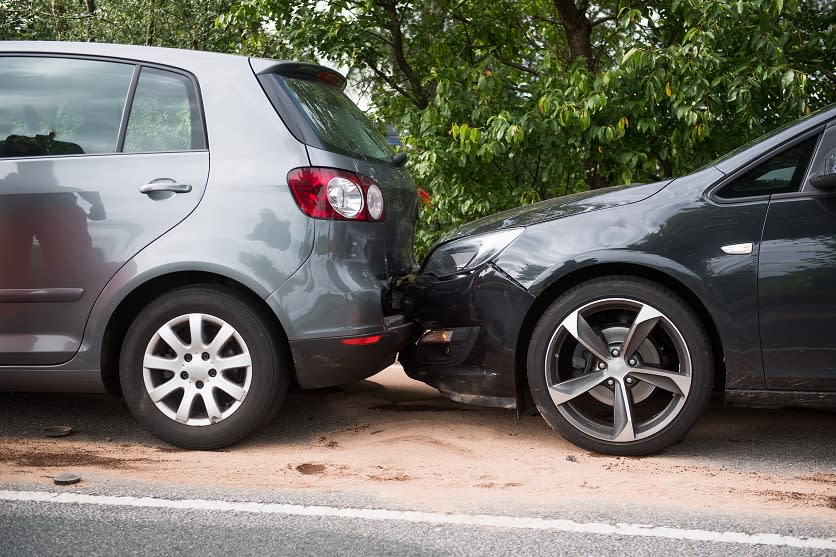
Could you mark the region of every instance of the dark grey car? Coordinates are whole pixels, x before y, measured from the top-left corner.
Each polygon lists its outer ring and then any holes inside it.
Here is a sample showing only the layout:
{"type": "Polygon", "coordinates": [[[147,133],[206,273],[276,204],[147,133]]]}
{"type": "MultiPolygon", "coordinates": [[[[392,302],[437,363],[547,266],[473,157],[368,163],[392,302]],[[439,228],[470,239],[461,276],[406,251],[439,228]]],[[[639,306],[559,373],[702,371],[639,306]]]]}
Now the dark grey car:
{"type": "Polygon", "coordinates": [[[522,409],[536,407],[550,426],[576,445],[598,452],[625,455],[651,454],[683,438],[707,404],[713,386],[732,404],[836,407],[836,339],[833,333],[836,311],[836,104],[778,130],[686,176],[655,183],[616,187],[548,200],[483,218],[453,230],[431,251],[406,295],[409,312],[426,331],[401,357],[406,372],[462,402],[522,409]]]}
{"type": "Polygon", "coordinates": [[[207,53],[120,45],[0,42],[0,387],[5,390],[120,391],[144,426],[165,441],[184,447],[211,448],[231,444],[271,418],[291,382],[310,389],[363,379],[390,364],[412,331],[389,299],[391,280],[414,269],[413,242],[417,200],[416,188],[380,134],[342,92],[346,80],[338,73],[320,66],[207,53]]]}

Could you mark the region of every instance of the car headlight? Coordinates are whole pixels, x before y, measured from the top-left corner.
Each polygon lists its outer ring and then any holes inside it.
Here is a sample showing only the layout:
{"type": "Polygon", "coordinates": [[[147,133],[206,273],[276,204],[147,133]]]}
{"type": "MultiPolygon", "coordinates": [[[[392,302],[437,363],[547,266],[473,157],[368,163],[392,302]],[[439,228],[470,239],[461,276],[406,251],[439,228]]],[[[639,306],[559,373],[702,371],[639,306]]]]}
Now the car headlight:
{"type": "Polygon", "coordinates": [[[443,278],[451,275],[467,273],[496,257],[523,233],[524,228],[514,228],[499,231],[471,236],[452,241],[441,245],[433,251],[424,266],[423,273],[435,275],[436,277],[443,278]]]}

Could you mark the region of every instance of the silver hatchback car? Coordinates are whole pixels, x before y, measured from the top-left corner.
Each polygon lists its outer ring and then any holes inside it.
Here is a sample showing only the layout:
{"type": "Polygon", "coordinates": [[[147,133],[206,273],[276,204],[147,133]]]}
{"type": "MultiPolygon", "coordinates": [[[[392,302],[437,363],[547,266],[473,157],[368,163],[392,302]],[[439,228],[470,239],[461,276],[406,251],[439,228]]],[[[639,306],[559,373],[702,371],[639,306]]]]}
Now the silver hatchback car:
{"type": "Polygon", "coordinates": [[[416,187],[402,167],[406,157],[395,155],[379,132],[344,94],[345,77],[322,66],[162,48],[80,43],[0,42],[0,390],[121,391],[132,412],[151,433],[176,446],[209,449],[234,443],[271,418],[292,382],[307,390],[365,379],[388,365],[412,335],[412,327],[400,313],[394,282],[414,270],[413,244],[417,206],[416,187]]]}

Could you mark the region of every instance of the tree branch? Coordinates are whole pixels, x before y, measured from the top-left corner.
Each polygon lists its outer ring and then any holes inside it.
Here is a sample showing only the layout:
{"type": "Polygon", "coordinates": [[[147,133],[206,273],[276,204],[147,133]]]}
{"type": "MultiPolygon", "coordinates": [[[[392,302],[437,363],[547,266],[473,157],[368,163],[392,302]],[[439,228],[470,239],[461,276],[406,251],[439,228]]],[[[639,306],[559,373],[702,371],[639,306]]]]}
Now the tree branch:
{"type": "Polygon", "coordinates": [[[400,19],[398,18],[397,7],[397,0],[389,0],[387,1],[381,1],[381,5],[384,9],[388,18],[388,26],[392,39],[392,47],[396,62],[400,70],[406,78],[413,93],[411,97],[418,107],[422,109],[426,108],[429,104],[429,100],[426,93],[414,71],[406,59],[404,51],[404,42],[400,19]]]}
{"type": "Polygon", "coordinates": [[[521,64],[506,59],[497,52],[496,55],[498,60],[503,64],[514,69],[536,76],[540,76],[541,73],[531,68],[525,66],[521,64]]]}
{"type": "Polygon", "coordinates": [[[418,107],[419,105],[419,100],[412,96],[410,92],[406,90],[397,83],[393,77],[386,75],[383,71],[379,69],[368,60],[364,59],[365,64],[369,69],[389,86],[409,100],[418,107]]]}

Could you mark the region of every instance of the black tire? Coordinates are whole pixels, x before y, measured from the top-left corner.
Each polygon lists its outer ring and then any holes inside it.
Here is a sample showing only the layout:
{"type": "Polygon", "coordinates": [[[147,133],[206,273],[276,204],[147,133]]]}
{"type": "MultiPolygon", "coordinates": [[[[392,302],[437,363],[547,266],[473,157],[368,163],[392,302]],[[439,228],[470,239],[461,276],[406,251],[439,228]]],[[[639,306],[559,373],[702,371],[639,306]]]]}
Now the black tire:
{"type": "Polygon", "coordinates": [[[137,317],[126,334],[119,360],[120,381],[125,399],[131,411],[147,430],[167,443],[187,449],[217,449],[237,442],[271,419],[284,397],[289,384],[289,368],[285,351],[281,348],[261,311],[230,290],[212,285],[177,288],[152,301],[137,317]],[[192,343],[192,331],[199,330],[202,337],[200,345],[192,343]],[[153,390],[158,400],[152,400],[149,389],[153,390]],[[144,365],[148,353],[149,366],[144,365]]]}
{"type": "Polygon", "coordinates": [[[532,396],[541,414],[550,427],[572,443],[594,452],[616,455],[644,455],[657,452],[682,439],[707,405],[713,384],[713,360],[709,341],[699,318],[684,300],[665,287],[646,279],[627,276],[611,276],[585,282],[569,290],[548,308],[536,326],[529,345],[527,371],[532,396]],[[621,354],[623,348],[632,353],[621,354]]]}

